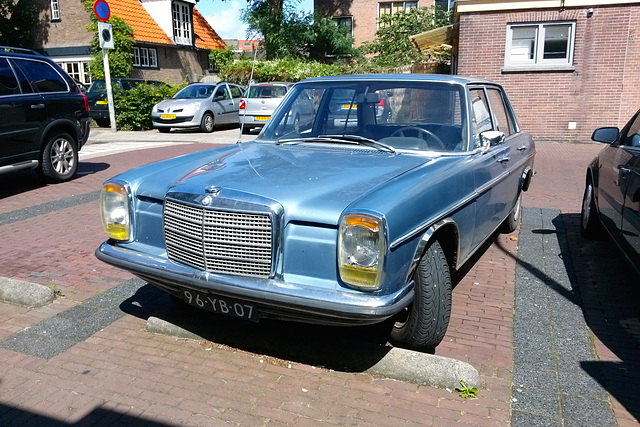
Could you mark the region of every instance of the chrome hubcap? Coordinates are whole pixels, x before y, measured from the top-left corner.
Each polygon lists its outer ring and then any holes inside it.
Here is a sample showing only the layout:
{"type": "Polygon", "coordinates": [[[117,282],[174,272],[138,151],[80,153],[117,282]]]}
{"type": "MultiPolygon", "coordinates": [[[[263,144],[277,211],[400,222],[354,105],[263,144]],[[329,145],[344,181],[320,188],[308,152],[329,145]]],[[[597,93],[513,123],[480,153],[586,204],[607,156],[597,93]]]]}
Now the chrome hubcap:
{"type": "Polygon", "coordinates": [[[75,160],[73,150],[71,144],[66,139],[60,138],[55,141],[52,145],[51,152],[51,164],[56,172],[62,175],[68,174],[74,166],[75,160]]]}

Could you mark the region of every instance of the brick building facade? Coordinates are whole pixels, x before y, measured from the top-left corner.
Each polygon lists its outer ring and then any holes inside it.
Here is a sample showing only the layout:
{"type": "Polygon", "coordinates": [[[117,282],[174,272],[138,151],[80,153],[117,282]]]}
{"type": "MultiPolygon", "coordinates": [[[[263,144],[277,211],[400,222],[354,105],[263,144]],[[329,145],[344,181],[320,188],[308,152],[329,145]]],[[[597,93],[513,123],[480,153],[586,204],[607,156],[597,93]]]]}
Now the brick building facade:
{"type": "Polygon", "coordinates": [[[492,79],[503,84],[506,88],[522,128],[530,132],[539,140],[588,142],[594,128],[602,126],[622,126],[640,106],[640,2],[610,0],[598,1],[571,0],[516,2],[500,0],[471,0],[457,3],[456,16],[460,23],[456,49],[457,73],[492,79]]]}

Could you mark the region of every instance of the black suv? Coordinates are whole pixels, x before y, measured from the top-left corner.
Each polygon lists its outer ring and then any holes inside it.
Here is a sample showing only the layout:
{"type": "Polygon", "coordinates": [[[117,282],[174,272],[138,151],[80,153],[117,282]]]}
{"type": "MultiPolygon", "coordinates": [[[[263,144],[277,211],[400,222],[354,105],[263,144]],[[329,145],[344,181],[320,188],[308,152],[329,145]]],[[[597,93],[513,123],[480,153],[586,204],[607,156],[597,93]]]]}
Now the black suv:
{"type": "Polygon", "coordinates": [[[33,51],[0,46],[0,174],[21,169],[36,169],[48,182],[60,182],[68,180],[74,176],[78,166],[78,152],[88,139],[90,124],[87,99],[70,77],[53,61],[33,51]]]}
{"type": "MultiPolygon", "coordinates": [[[[91,118],[95,120],[96,124],[101,127],[110,127],[110,122],[106,89],[106,84],[105,80],[95,80],[88,89],[86,94],[89,102],[89,114],[91,118]]],[[[127,78],[112,78],[111,83],[112,89],[117,88],[121,90],[130,90],[142,84],[148,84],[158,86],[165,83],[159,81],[127,78]]]]}

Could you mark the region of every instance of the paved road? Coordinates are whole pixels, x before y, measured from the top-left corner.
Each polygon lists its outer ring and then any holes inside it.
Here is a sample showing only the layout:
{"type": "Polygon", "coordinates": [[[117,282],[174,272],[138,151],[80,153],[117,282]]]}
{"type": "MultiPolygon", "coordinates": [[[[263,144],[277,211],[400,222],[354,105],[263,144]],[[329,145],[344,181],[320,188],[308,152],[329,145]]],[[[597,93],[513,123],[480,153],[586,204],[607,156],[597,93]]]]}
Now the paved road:
{"type": "Polygon", "coordinates": [[[445,340],[435,353],[472,363],[480,372],[484,383],[477,400],[463,400],[455,392],[367,375],[351,367],[329,365],[312,353],[318,344],[335,353],[349,351],[342,343],[376,335],[376,330],[325,328],[265,321],[258,326],[176,309],[165,295],[126,273],[98,262],[92,253],[103,239],[98,216],[97,197],[102,181],[134,166],[235,141],[239,130],[227,129],[208,135],[184,132],[168,134],[95,131],[85,148],[78,178],[65,184],[43,186],[30,171],[0,176],[0,272],[2,276],[53,286],[59,297],[47,308],[29,309],[0,303],[0,425],[87,425],[97,422],[105,425],[146,422],[151,425],[453,425],[638,425],[638,342],[640,334],[637,279],[608,242],[585,242],[578,233],[578,215],[585,164],[600,148],[594,145],[539,144],[534,185],[524,200],[523,226],[511,236],[498,236],[454,289],[452,320],[445,340]],[[204,341],[193,341],[151,334],[143,329],[147,318],[152,315],[185,325],[206,325],[204,341]]]}

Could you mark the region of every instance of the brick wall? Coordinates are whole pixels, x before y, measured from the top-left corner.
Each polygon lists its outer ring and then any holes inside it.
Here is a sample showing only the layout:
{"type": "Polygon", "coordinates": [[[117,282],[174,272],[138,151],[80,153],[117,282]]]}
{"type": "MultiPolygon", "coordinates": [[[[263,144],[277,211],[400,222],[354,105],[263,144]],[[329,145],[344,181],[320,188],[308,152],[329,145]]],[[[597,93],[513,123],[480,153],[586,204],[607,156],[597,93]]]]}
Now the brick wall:
{"type": "Polygon", "coordinates": [[[622,126],[640,106],[640,33],[640,4],[604,7],[594,7],[594,15],[587,19],[587,8],[558,10],[510,11],[460,14],[458,49],[458,74],[488,78],[503,83],[516,112],[520,126],[531,133],[539,140],[588,142],[594,128],[607,125],[622,126]],[[576,38],[574,54],[574,71],[552,72],[548,71],[516,73],[503,72],[507,29],[507,24],[521,22],[544,22],[559,20],[576,22],[576,38]],[[569,122],[576,122],[576,130],[568,129],[569,122]]]}
{"type": "Polygon", "coordinates": [[[34,5],[39,9],[38,24],[34,25],[34,29],[36,44],[35,48],[62,48],[72,46],[88,46],[93,38],[93,34],[88,32],[86,28],[90,21],[90,13],[84,6],[81,0],[59,0],[60,21],[51,21],[51,0],[30,0],[24,4],[34,5]]]}
{"type": "Polygon", "coordinates": [[[167,83],[176,84],[182,83],[186,77],[188,83],[199,81],[205,76],[209,75],[208,68],[208,51],[199,51],[173,48],[157,47],[157,53],[159,69],[153,69],[134,67],[130,77],[135,78],[141,78],[149,80],[159,80],[167,83]]]}

